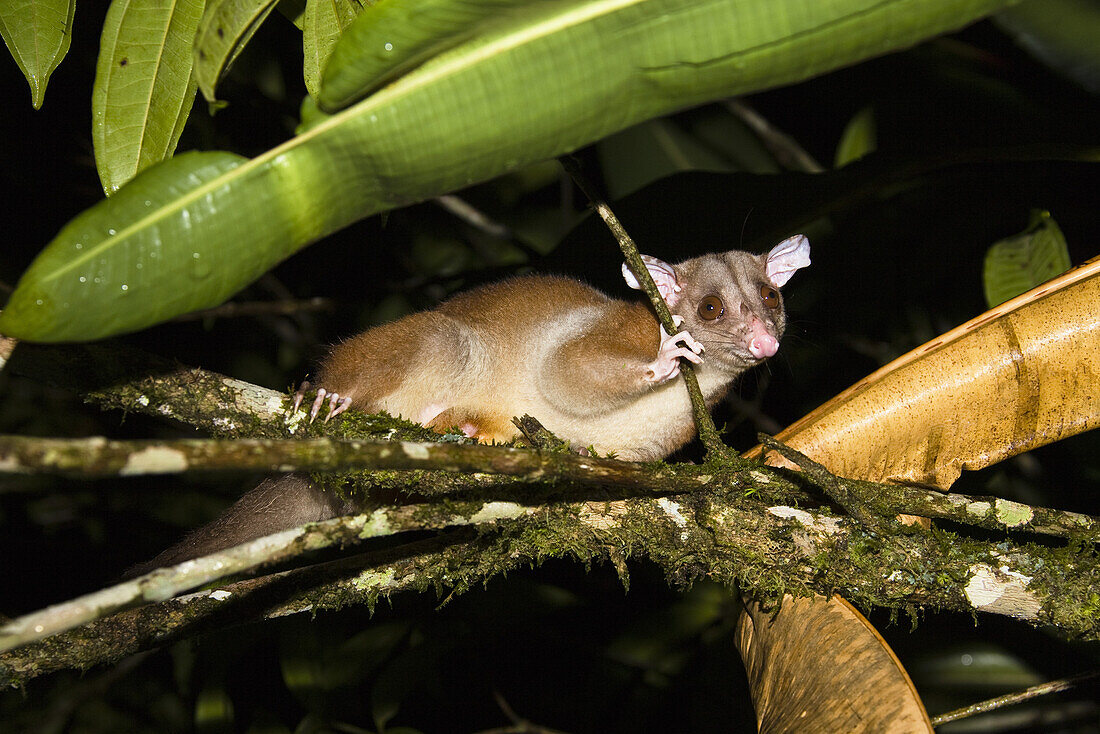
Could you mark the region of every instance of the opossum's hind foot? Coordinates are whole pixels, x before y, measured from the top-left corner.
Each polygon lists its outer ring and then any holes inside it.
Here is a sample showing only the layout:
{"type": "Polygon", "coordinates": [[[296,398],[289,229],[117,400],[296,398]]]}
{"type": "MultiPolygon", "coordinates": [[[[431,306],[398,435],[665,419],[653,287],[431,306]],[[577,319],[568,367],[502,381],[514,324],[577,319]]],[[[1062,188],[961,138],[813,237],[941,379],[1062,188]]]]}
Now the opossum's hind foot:
{"type": "Polygon", "coordinates": [[[441,412],[427,423],[427,427],[438,432],[447,432],[456,427],[468,438],[474,438],[481,442],[493,442],[504,443],[512,440],[520,434],[509,418],[499,414],[459,407],[451,407],[441,412]]]}
{"type": "MultiPolygon", "coordinates": [[[[352,402],[351,396],[343,396],[335,392],[329,392],[324,388],[318,388],[316,397],[309,411],[310,423],[314,421],[320,412],[327,396],[328,400],[328,411],[324,419],[325,423],[346,410],[352,402]]],[[[291,410],[291,414],[298,410],[305,396],[311,385],[308,381],[303,381],[296,392],[291,410]]]]}

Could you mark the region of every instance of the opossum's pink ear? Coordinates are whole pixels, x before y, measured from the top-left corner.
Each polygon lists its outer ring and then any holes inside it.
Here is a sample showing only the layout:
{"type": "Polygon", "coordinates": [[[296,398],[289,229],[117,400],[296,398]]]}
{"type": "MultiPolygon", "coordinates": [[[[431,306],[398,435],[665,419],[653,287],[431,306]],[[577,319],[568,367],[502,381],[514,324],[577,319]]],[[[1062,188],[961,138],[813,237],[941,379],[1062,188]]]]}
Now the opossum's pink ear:
{"type": "Polygon", "coordinates": [[[803,235],[795,235],[777,244],[768,254],[766,258],[765,268],[768,279],[777,287],[783,287],[797,270],[810,265],[810,248],[808,238],[803,235]]]}
{"type": "MultiPolygon", "coordinates": [[[[655,283],[663,299],[671,308],[679,300],[681,288],[677,281],[676,275],[672,266],[657,258],[646,255],[641,255],[642,260],[655,283]]],[[[641,290],[641,286],[628,265],[624,261],[622,268],[624,278],[629,287],[641,290]]]]}

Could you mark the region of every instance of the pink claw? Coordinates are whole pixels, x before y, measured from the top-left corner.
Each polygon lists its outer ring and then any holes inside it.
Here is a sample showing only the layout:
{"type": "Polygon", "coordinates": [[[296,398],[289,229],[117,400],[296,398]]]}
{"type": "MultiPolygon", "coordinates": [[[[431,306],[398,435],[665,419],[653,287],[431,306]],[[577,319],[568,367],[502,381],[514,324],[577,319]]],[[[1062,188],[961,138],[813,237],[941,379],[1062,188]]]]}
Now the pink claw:
{"type": "MultiPolygon", "coordinates": [[[[648,365],[644,374],[644,381],[660,384],[669,381],[678,375],[680,371],[680,363],[678,359],[682,358],[699,365],[703,359],[701,354],[704,350],[704,346],[693,338],[687,331],[682,331],[674,335],[670,335],[661,327],[661,339],[657,359],[648,365]]],[[[683,322],[683,318],[679,316],[673,316],[674,323],[678,326],[683,322]]]]}
{"type": "MultiPolygon", "coordinates": [[[[323,388],[318,388],[316,397],[309,409],[310,423],[314,422],[328,397],[328,411],[324,419],[325,423],[348,409],[353,399],[349,396],[341,396],[337,393],[328,391],[323,388]]],[[[303,402],[306,393],[312,385],[307,381],[303,381],[295,394],[292,406],[291,413],[297,411],[303,402]]]]}
{"type": "Polygon", "coordinates": [[[332,393],[329,404],[329,412],[325,419],[326,423],[334,417],[345,411],[350,405],[352,401],[349,396],[340,397],[337,393],[332,393]]]}
{"type": "Polygon", "coordinates": [[[303,381],[298,388],[295,394],[291,412],[292,414],[298,410],[304,398],[305,392],[309,390],[310,384],[308,381],[303,381]]]}
{"type": "Polygon", "coordinates": [[[321,408],[328,393],[324,388],[319,388],[317,391],[316,397],[310,409],[310,423],[312,424],[316,418],[321,408]]]}

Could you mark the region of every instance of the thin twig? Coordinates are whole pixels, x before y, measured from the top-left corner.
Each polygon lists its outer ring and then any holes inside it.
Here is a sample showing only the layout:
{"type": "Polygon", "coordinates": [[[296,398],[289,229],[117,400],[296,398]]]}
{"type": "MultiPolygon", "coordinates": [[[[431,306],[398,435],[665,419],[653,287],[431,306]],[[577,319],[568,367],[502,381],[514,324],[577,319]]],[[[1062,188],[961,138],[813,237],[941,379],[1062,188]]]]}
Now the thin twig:
{"type": "MultiPolygon", "coordinates": [[[[658,290],[643,262],[635,244],[606,202],[599,195],[581,171],[579,162],[573,156],[564,156],[559,159],[562,165],[589,200],[591,205],[609,228],[619,245],[628,265],[651,302],[662,328],[670,335],[678,332],[667,305],[658,290]]],[[[737,454],[722,442],[707,408],[692,365],[682,358],[680,372],[686,385],[691,402],[697,431],[708,453],[709,458],[737,459],[737,454]]]]}
{"type": "Polygon", "coordinates": [[[280,563],[297,557],[301,552],[360,542],[367,539],[390,536],[409,531],[438,530],[448,526],[491,525],[499,521],[523,517],[535,509],[511,502],[487,502],[466,508],[465,514],[444,514],[445,520],[427,520],[429,510],[422,505],[379,508],[370,514],[340,517],[279,532],[167,568],[163,568],[113,586],[22,616],[0,627],[0,652],[68,630],[90,621],[146,603],[163,601],[221,578],[246,572],[260,565],[280,563]]]}
{"type": "Polygon", "coordinates": [[[809,173],[820,173],[825,170],[796,140],[775,126],[740,98],[729,98],[723,101],[728,110],[736,116],[752,130],[775,157],[779,163],[788,169],[809,173]]]}
{"type": "Polygon", "coordinates": [[[805,474],[813,479],[827,494],[835,502],[854,518],[869,529],[879,529],[883,521],[873,513],[845,486],[843,481],[820,464],[794,449],[761,432],[757,437],[763,446],[776,452],[799,467],[805,474]]]}
{"type": "Polygon", "coordinates": [[[1009,694],[973,704],[942,714],[932,718],[932,725],[936,727],[957,720],[992,711],[1029,700],[1037,697],[1072,689],[1081,683],[1100,677],[1100,669],[1036,685],[1015,693],[1009,694]]]}
{"type": "Polygon", "coordinates": [[[455,195],[443,195],[433,200],[442,208],[473,227],[497,239],[511,239],[513,234],[507,226],[494,220],[461,198],[455,195]]]}

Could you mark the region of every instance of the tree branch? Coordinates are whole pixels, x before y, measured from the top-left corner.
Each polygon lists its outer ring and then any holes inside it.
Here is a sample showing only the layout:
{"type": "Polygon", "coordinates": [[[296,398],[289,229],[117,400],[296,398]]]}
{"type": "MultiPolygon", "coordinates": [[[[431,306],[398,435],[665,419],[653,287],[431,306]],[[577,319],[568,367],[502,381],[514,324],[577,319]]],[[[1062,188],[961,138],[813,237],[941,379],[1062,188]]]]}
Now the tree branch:
{"type": "MultiPolygon", "coordinates": [[[[642,260],[637,247],[609,206],[595,190],[584,175],[577,160],[571,156],[564,156],[558,160],[589,200],[591,205],[609,228],[622,250],[628,266],[643,289],[655,311],[662,328],[670,335],[678,332],[669,309],[642,260]]],[[[692,364],[681,358],[680,373],[684,380],[692,406],[697,432],[707,450],[708,458],[740,462],[740,456],[722,442],[705,403],[692,364]]]]}
{"type": "Polygon", "coordinates": [[[222,436],[284,438],[290,436],[375,436],[401,440],[439,440],[439,434],[408,421],[381,415],[369,417],[361,413],[345,414],[331,424],[309,424],[306,411],[288,412],[290,400],[287,394],[231,378],[212,371],[187,367],[114,341],[87,344],[57,345],[19,344],[7,365],[13,372],[55,386],[76,391],[87,401],[103,409],[114,409],[171,420],[222,436]]]}
{"type": "Polygon", "coordinates": [[[54,439],[0,435],[0,473],[49,473],[80,477],[97,477],[176,473],[194,470],[211,471],[265,471],[282,473],[370,469],[379,471],[426,470],[465,473],[481,472],[521,478],[530,482],[570,481],[578,484],[664,491],[693,491],[712,479],[714,472],[686,465],[681,470],[668,466],[650,465],[557,452],[547,452],[465,443],[375,441],[348,439],[235,439],[125,440],[113,441],[98,437],[79,439],[54,439]]]}
{"type": "MultiPolygon", "coordinates": [[[[247,614],[282,614],[376,601],[379,595],[403,588],[452,588],[455,594],[502,571],[555,556],[613,560],[625,574],[624,558],[648,555],[677,583],[703,577],[749,586],[760,596],[840,590],[858,605],[912,610],[921,607],[1005,614],[1090,639],[1100,636],[1091,601],[1100,578],[1096,549],[1080,539],[1095,539],[1096,519],[1070,531],[1080,518],[1034,511],[1033,522],[1016,523],[1020,508],[990,507],[999,520],[975,514],[973,501],[963,506],[969,520],[1037,530],[1052,526],[1077,541],[1063,548],[1001,542],[980,542],[942,531],[930,533],[902,529],[886,520],[875,533],[821,510],[796,509],[792,504],[814,502],[820,482],[813,477],[755,465],[738,470],[713,466],[647,465],[486,446],[376,443],[359,439],[358,450],[418,471],[410,474],[390,469],[366,475],[366,480],[428,491],[441,476],[452,485],[481,490],[487,471],[507,472],[550,485],[565,500],[547,505],[514,480],[507,490],[508,506],[524,506],[523,516],[497,524],[497,531],[443,552],[393,548],[388,561],[367,571],[345,567],[341,578],[317,577],[316,567],[276,578],[265,590],[261,607],[247,606],[247,614]],[[387,563],[401,563],[411,581],[394,585],[387,563]],[[477,472],[473,475],[433,470],[455,468],[477,472]],[[650,492],[679,494],[654,498],[650,492]]],[[[92,391],[103,401],[210,426],[222,433],[285,436],[289,431],[408,435],[414,428],[383,416],[344,416],[327,426],[296,423],[281,412],[285,396],[209,373],[175,366],[152,374],[129,363],[113,381],[92,391]],[[243,406],[256,407],[264,417],[251,416],[243,406]]],[[[83,667],[189,634],[222,620],[226,609],[243,609],[211,594],[200,603],[162,602],[127,611],[0,655],[0,677],[23,681],[68,659],[83,667]]],[[[287,559],[308,548],[351,542],[358,519],[294,530],[274,543],[269,538],[214,574],[287,559]]],[[[484,496],[475,501],[385,509],[379,517],[403,518],[397,530],[449,528],[486,507],[484,496]]],[[[892,517],[907,498],[934,504],[923,491],[838,479],[879,517],[892,517]],[[876,501],[891,504],[881,512],[876,501]]],[[[150,587],[130,588],[121,599],[103,596],[106,612],[195,583],[170,580],[170,571],[150,587]]],[[[313,462],[326,455],[336,465],[351,458],[350,441],[304,442],[313,462]]],[[[95,356],[95,345],[71,349],[81,360],[80,380],[97,373],[96,359],[117,359],[118,354],[95,356]]],[[[125,450],[147,451],[154,443],[114,445],[125,450]]],[[[944,514],[959,501],[945,494],[944,514]]],[[[295,456],[291,446],[275,441],[272,445],[295,456]]],[[[27,345],[20,345],[9,364],[14,365],[27,345]]],[[[445,530],[438,543],[462,531],[445,530]]]]}
{"type": "MultiPolygon", "coordinates": [[[[770,467],[755,467],[751,471],[683,465],[643,465],[633,462],[584,457],[562,452],[546,452],[462,443],[369,441],[352,439],[255,439],[215,440],[205,439],[109,441],[103,438],[59,439],[0,435],[0,473],[47,473],[81,477],[125,476],[203,471],[320,472],[358,470],[357,483],[370,486],[386,481],[393,471],[447,472],[465,475],[441,484],[447,491],[486,489],[500,484],[488,478],[495,476],[553,485],[563,482],[581,486],[665,494],[689,493],[702,489],[770,483],[771,499],[794,498],[806,491],[770,467]]],[[[761,435],[761,442],[806,469],[811,480],[848,513],[871,529],[881,527],[881,520],[899,514],[915,514],[1001,531],[1021,531],[1073,539],[1078,542],[1100,542],[1100,518],[992,497],[978,497],[835,477],[821,466],[770,437],[761,435]]],[[[439,485],[422,474],[417,478],[430,487],[439,485]]]]}
{"type": "Polygon", "coordinates": [[[1094,670],[1083,673],[1035,685],[1023,690],[966,706],[931,718],[933,726],[938,727],[950,722],[997,710],[1042,696],[1073,689],[1080,684],[1100,677],[1100,671],[1094,670]]]}
{"type": "Polygon", "coordinates": [[[307,552],[413,531],[432,530],[453,526],[494,524],[499,521],[518,518],[535,510],[516,503],[504,502],[465,503],[460,513],[453,504],[447,511],[419,505],[379,508],[371,513],[337,518],[275,533],[219,552],[161,569],[99,591],[31,613],[0,626],[0,652],[68,630],[79,625],[150,602],[162,601],[216,580],[248,571],[261,565],[279,563],[293,559],[307,552]]]}
{"type": "MultiPolygon", "coordinates": [[[[765,599],[839,589],[857,604],[911,611],[925,607],[965,612],[983,611],[1056,627],[1086,639],[1100,639],[1100,625],[1090,611],[1100,574],[1100,561],[1092,550],[1009,543],[983,543],[943,531],[933,533],[906,531],[892,537],[874,533],[825,511],[809,511],[744,497],[737,487],[672,498],[643,498],[515,506],[510,519],[493,518],[499,532],[474,537],[459,529],[415,546],[399,546],[368,557],[368,566],[359,558],[227,586],[219,590],[127,611],[49,639],[0,654],[0,682],[17,683],[65,665],[86,667],[234,621],[306,611],[316,612],[358,603],[375,604],[380,597],[405,589],[462,592],[506,570],[541,562],[544,558],[569,556],[589,561],[649,556],[673,583],[686,584],[699,577],[748,586],[765,599]]],[[[421,506],[420,528],[471,521],[486,506],[482,502],[459,505],[421,506]]],[[[165,579],[181,571],[166,569],[150,576],[165,579]]],[[[324,537],[319,525],[314,525],[315,538],[324,537]]]]}

